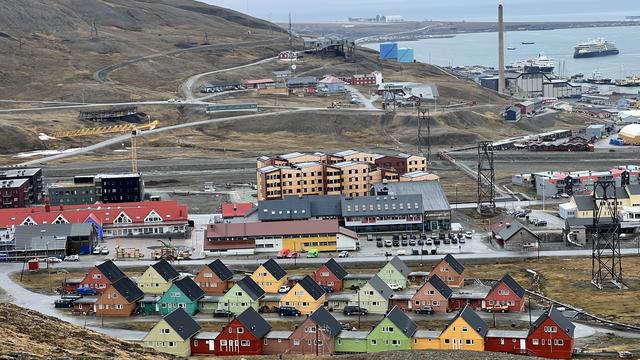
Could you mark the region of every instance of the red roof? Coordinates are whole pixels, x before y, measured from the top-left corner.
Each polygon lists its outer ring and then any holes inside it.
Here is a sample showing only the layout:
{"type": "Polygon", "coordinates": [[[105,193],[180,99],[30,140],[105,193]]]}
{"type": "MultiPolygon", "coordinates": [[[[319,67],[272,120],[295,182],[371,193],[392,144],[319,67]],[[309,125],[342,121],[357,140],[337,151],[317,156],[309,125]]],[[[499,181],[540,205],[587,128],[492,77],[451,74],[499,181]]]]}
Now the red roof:
{"type": "Polygon", "coordinates": [[[122,213],[131,220],[131,223],[144,223],[144,221],[153,211],[166,222],[188,222],[188,207],[174,200],[168,201],[154,201],[125,203],[80,205],[40,206],[28,208],[20,208],[0,209],[0,227],[17,226],[22,225],[28,217],[36,224],[50,224],[55,222],[60,215],[69,223],[83,223],[90,217],[95,221],[103,225],[113,224],[116,219],[122,213]]]}
{"type": "Polygon", "coordinates": [[[226,223],[208,225],[207,234],[207,238],[245,237],[264,236],[299,235],[320,234],[335,234],[339,233],[356,238],[357,234],[350,230],[340,227],[336,218],[331,220],[315,220],[293,221],[261,222],[239,223],[226,223]]]}
{"type": "Polygon", "coordinates": [[[223,218],[240,217],[245,216],[249,211],[255,207],[255,204],[248,202],[250,203],[226,203],[222,204],[222,212],[223,218]]]}

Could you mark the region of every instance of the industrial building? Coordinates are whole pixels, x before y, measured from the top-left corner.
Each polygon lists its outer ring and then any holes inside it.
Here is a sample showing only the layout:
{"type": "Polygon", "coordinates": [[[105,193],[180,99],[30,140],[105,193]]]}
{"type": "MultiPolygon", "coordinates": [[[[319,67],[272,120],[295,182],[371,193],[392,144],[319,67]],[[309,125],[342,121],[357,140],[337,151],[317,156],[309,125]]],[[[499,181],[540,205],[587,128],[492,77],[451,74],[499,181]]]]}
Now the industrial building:
{"type": "Polygon", "coordinates": [[[395,196],[408,195],[415,196],[420,195],[422,199],[422,203],[424,230],[428,231],[441,229],[445,230],[449,230],[451,226],[451,207],[448,201],[441,185],[438,181],[418,181],[414,182],[403,182],[379,184],[374,185],[370,192],[372,196],[395,196]]]}
{"type": "Polygon", "coordinates": [[[640,145],[640,124],[630,124],[621,129],[618,134],[618,138],[622,139],[625,145],[640,145]]]}
{"type": "Polygon", "coordinates": [[[313,249],[332,252],[347,250],[352,251],[357,249],[358,245],[357,234],[340,226],[337,219],[332,220],[306,220],[267,222],[225,223],[210,224],[206,230],[204,247],[204,251],[211,255],[228,254],[253,254],[257,252],[277,252],[283,249],[288,249],[292,251],[307,251],[313,249]]]}
{"type": "Polygon", "coordinates": [[[106,203],[140,202],[144,200],[144,184],[141,174],[100,174],[93,176],[78,176],[74,177],[73,182],[65,182],[50,184],[48,188],[49,203],[53,205],[71,205],[92,204],[97,202],[106,203]]]}
{"type": "MultiPolygon", "coordinates": [[[[271,157],[263,156],[257,159],[257,176],[258,200],[282,199],[284,195],[329,195],[362,196],[367,195],[371,185],[385,181],[394,182],[399,180],[400,175],[427,170],[426,158],[418,155],[402,154],[387,156],[353,150],[347,150],[333,154],[316,153],[312,154],[294,153],[271,157]]],[[[411,177],[404,180],[411,181],[411,177]]]]}
{"type": "Polygon", "coordinates": [[[54,256],[62,258],[67,255],[74,254],[90,254],[98,239],[98,234],[93,224],[87,223],[79,224],[49,224],[26,226],[19,226],[14,228],[13,237],[2,242],[0,246],[0,258],[3,261],[20,261],[35,257],[45,257],[54,256]]]}
{"type": "MultiPolygon", "coordinates": [[[[620,121],[621,122],[625,124],[636,124],[640,123],[640,110],[630,110],[628,111],[620,111],[617,115],[620,121]]],[[[640,104],[640,99],[639,102],[640,104]]]]}
{"type": "MultiPolygon", "coordinates": [[[[509,73],[505,74],[506,88],[510,94],[519,98],[547,97],[562,98],[579,98],[582,94],[581,86],[575,86],[565,80],[559,79],[552,79],[546,74],[539,71],[534,73],[509,73]]],[[[498,77],[492,76],[479,78],[480,86],[498,91],[498,77]]]]}
{"type": "MultiPolygon", "coordinates": [[[[16,180],[25,179],[27,180],[26,189],[27,191],[24,195],[24,203],[26,206],[41,203],[43,195],[43,189],[42,170],[39,168],[19,168],[17,169],[6,169],[0,170],[0,180],[16,180]]],[[[22,203],[21,196],[18,200],[13,202],[22,203]]]]}
{"type": "Polygon", "coordinates": [[[588,139],[594,139],[592,138],[600,139],[606,135],[607,133],[607,129],[606,125],[602,124],[593,124],[595,125],[591,125],[586,128],[586,135],[588,139]]]}

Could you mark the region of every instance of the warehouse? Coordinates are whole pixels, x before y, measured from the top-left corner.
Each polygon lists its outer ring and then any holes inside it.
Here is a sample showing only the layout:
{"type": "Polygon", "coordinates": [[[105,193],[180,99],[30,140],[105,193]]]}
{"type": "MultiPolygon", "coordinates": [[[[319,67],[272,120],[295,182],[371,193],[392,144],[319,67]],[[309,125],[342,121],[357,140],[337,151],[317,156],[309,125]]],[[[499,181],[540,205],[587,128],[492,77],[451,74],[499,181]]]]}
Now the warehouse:
{"type": "Polygon", "coordinates": [[[403,195],[422,196],[422,206],[424,214],[423,218],[425,230],[436,230],[441,229],[446,230],[450,229],[451,219],[451,208],[439,181],[417,181],[415,182],[408,182],[386,183],[375,184],[371,190],[371,195],[377,196],[396,195],[396,196],[403,195]]]}
{"type": "Polygon", "coordinates": [[[90,254],[98,239],[97,231],[93,225],[88,223],[80,224],[48,224],[42,225],[20,226],[15,228],[14,239],[3,247],[5,251],[0,251],[1,256],[9,261],[20,261],[26,258],[55,256],[61,258],[67,255],[74,254],[90,254]]]}
{"type": "Polygon", "coordinates": [[[618,137],[623,140],[625,145],[640,145],[640,124],[632,124],[626,126],[619,131],[618,137]]]}

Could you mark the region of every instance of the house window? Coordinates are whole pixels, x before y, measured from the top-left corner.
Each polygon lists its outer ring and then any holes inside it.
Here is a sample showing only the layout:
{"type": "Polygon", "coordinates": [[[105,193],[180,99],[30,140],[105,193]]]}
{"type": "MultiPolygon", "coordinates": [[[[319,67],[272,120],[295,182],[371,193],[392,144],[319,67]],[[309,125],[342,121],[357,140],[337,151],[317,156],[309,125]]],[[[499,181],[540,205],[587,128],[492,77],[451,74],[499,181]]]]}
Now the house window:
{"type": "Polygon", "coordinates": [[[535,345],[539,345],[539,340],[537,339],[532,339],[532,344],[535,345]]]}
{"type": "Polygon", "coordinates": [[[174,341],[169,341],[168,343],[168,347],[176,347],[176,342],[174,341]]]}
{"type": "Polygon", "coordinates": [[[101,274],[93,274],[92,278],[95,279],[101,279],[101,274]]]}
{"type": "Polygon", "coordinates": [[[312,340],[310,339],[307,340],[308,345],[312,345],[312,340]]]}
{"type": "Polygon", "coordinates": [[[394,329],[393,327],[382,327],[382,332],[393,333],[394,329]]]}
{"type": "Polygon", "coordinates": [[[244,328],[240,327],[238,328],[237,329],[237,333],[240,334],[244,333],[244,328]]]}
{"type": "Polygon", "coordinates": [[[250,346],[250,341],[248,340],[241,340],[241,346],[246,347],[250,346]]]}
{"type": "Polygon", "coordinates": [[[450,339],[446,338],[445,340],[444,338],[444,343],[447,344],[451,343],[450,342],[450,339]]]}
{"type": "Polygon", "coordinates": [[[323,277],[327,277],[329,276],[329,272],[321,272],[321,276],[323,277]]]}
{"type": "Polygon", "coordinates": [[[300,340],[298,339],[294,339],[293,344],[295,346],[299,346],[300,344],[300,340]]]}
{"type": "Polygon", "coordinates": [[[544,328],[544,332],[552,333],[556,333],[557,331],[557,327],[553,326],[545,326],[544,328]]]}
{"type": "Polygon", "coordinates": [[[472,339],[466,339],[466,345],[472,345],[474,344],[474,340],[472,339]]]}
{"type": "Polygon", "coordinates": [[[509,291],[507,290],[499,290],[499,295],[509,295],[509,291]]]}
{"type": "Polygon", "coordinates": [[[461,331],[463,332],[467,332],[468,330],[468,328],[466,327],[462,327],[461,331]]]}
{"type": "Polygon", "coordinates": [[[505,343],[504,338],[501,338],[500,341],[500,345],[504,345],[505,343]]]}
{"type": "Polygon", "coordinates": [[[220,342],[220,346],[223,347],[225,347],[227,344],[227,340],[221,340],[220,342]]]}
{"type": "Polygon", "coordinates": [[[121,304],[116,304],[115,307],[116,310],[121,310],[123,309],[123,305],[121,304]]]}
{"type": "Polygon", "coordinates": [[[161,334],[168,334],[170,333],[170,329],[166,328],[161,328],[160,331],[161,334]]]}
{"type": "Polygon", "coordinates": [[[400,346],[400,340],[396,339],[393,339],[392,341],[392,345],[395,346],[400,346]]]}
{"type": "Polygon", "coordinates": [[[433,295],[435,294],[434,290],[427,290],[426,293],[428,295],[433,295]]]}
{"type": "MultiPolygon", "coordinates": [[[[341,338],[340,340],[339,338],[337,343],[340,345],[343,344],[341,342],[341,338]]],[[[294,341],[295,343],[295,340],[294,341]]]]}
{"type": "Polygon", "coordinates": [[[447,278],[449,282],[453,281],[453,277],[450,276],[447,278]]]}
{"type": "Polygon", "coordinates": [[[302,306],[304,307],[308,307],[309,305],[309,303],[307,302],[302,302],[302,306]]]}
{"type": "Polygon", "coordinates": [[[371,339],[371,345],[375,345],[373,346],[377,345],[377,340],[373,339],[371,339]]]}
{"type": "Polygon", "coordinates": [[[554,345],[561,346],[565,345],[564,344],[562,339],[555,339],[554,341],[554,345]]]}
{"type": "Polygon", "coordinates": [[[265,345],[268,345],[268,340],[265,338],[263,341],[264,346],[265,345]]]}

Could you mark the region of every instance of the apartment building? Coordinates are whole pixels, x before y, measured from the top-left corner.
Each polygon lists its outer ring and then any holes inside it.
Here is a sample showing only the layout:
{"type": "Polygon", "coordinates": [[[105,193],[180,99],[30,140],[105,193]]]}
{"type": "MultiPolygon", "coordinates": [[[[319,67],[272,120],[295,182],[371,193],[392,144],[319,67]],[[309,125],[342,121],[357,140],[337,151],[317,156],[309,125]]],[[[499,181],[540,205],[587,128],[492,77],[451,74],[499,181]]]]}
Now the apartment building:
{"type": "Polygon", "coordinates": [[[74,177],[73,182],[64,182],[49,184],[48,189],[49,202],[53,205],[81,205],[92,204],[97,202],[106,203],[114,203],[139,202],[144,200],[144,182],[140,173],[134,174],[103,174],[84,176],[78,176],[74,177]]]}
{"type": "Polygon", "coordinates": [[[27,180],[26,189],[27,190],[25,202],[26,205],[37,204],[41,202],[43,189],[42,170],[39,168],[20,168],[16,169],[4,169],[0,170],[0,180],[20,180],[25,179],[27,180]]]}
{"type": "Polygon", "coordinates": [[[27,206],[30,204],[29,197],[29,184],[28,179],[13,179],[9,180],[0,180],[0,192],[2,200],[0,204],[0,208],[22,208],[27,206]]]}
{"type": "MultiPolygon", "coordinates": [[[[418,179],[423,180],[426,175],[426,158],[417,155],[403,154],[389,156],[354,150],[347,150],[333,154],[316,153],[308,154],[296,152],[272,157],[262,156],[257,159],[257,174],[258,200],[280,199],[287,195],[343,195],[352,197],[361,196],[366,196],[372,185],[383,182],[396,182],[400,180],[400,176],[406,174],[425,173],[418,179]]],[[[412,181],[410,176],[403,181],[412,181]]]]}

